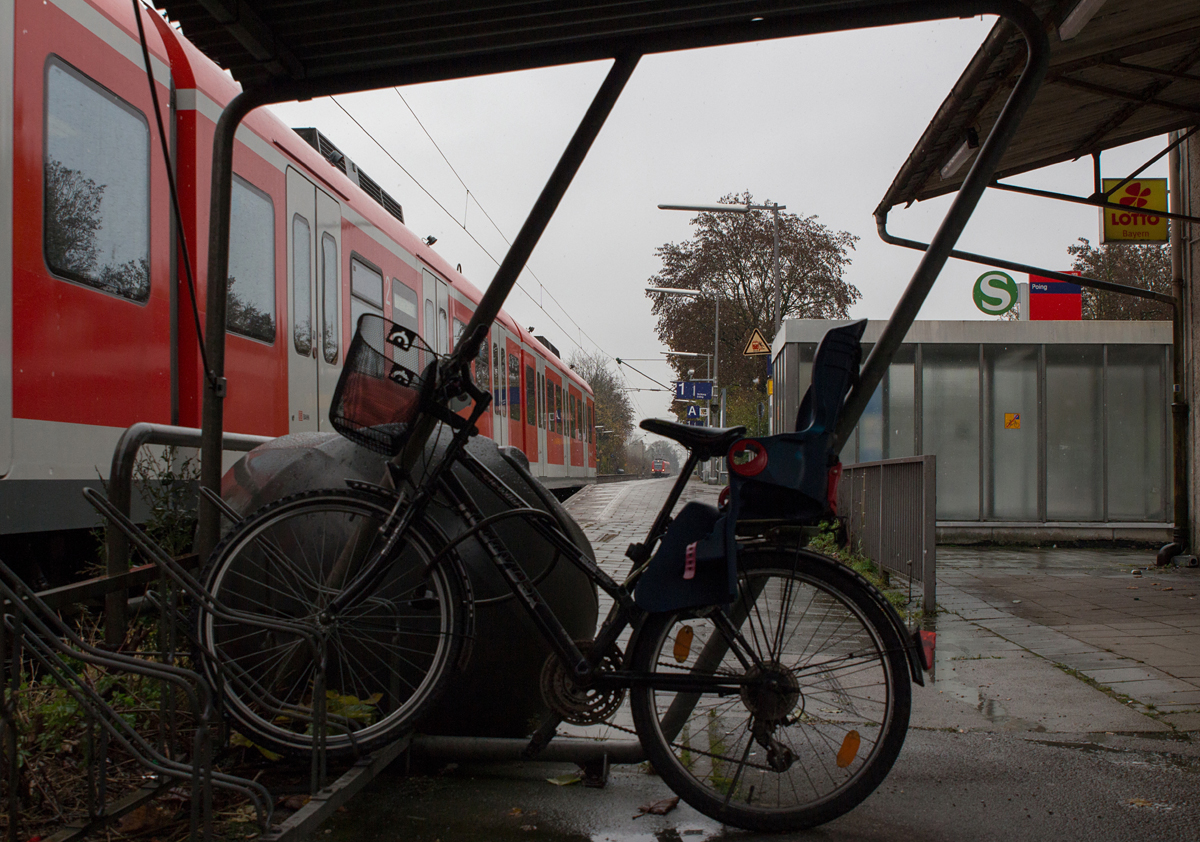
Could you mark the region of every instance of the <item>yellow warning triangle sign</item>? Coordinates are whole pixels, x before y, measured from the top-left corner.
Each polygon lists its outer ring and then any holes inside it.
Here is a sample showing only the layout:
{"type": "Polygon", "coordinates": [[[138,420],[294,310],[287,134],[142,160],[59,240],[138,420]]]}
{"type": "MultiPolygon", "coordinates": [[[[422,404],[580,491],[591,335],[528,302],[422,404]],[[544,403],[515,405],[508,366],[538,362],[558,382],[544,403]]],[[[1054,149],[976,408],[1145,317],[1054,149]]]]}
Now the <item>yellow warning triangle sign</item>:
{"type": "Polygon", "coordinates": [[[743,350],[743,355],[749,356],[770,354],[771,350],[768,344],[759,329],[754,328],[743,350]]]}

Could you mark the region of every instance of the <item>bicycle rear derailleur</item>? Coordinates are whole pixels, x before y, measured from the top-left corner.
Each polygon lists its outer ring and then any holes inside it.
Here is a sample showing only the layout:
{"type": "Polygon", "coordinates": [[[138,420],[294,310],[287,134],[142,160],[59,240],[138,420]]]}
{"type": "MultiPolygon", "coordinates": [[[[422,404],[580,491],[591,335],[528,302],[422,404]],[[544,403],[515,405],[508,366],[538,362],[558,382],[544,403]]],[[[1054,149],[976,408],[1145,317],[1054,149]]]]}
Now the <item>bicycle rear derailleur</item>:
{"type": "MultiPolygon", "coordinates": [[[[555,653],[551,653],[543,665],[540,677],[540,689],[543,700],[563,720],[576,725],[592,725],[604,722],[620,708],[625,696],[625,688],[599,689],[595,687],[581,687],[575,683],[572,673],[555,653]]],[[[622,660],[622,652],[614,643],[596,666],[597,672],[610,672],[618,669],[622,660]]],[[[584,656],[589,655],[593,641],[576,641],[576,645],[584,656]]]]}

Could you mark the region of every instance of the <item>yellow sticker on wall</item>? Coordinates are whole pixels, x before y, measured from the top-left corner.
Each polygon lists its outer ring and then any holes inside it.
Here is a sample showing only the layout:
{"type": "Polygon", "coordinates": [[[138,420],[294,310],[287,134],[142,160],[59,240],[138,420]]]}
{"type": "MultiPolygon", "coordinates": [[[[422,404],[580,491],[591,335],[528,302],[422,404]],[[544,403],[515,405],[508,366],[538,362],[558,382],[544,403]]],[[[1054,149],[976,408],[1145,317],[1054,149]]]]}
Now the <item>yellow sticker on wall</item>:
{"type": "Polygon", "coordinates": [[[1019,413],[1005,413],[1005,424],[1004,422],[1005,429],[1021,429],[1021,419],[1019,413]]]}

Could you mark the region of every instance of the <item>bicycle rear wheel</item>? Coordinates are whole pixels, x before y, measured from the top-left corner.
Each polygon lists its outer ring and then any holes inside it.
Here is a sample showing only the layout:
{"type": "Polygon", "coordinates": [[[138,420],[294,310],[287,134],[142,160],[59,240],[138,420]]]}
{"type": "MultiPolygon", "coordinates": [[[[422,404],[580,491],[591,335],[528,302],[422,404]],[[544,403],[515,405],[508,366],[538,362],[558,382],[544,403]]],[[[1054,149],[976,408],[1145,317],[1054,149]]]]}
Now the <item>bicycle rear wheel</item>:
{"type": "Polygon", "coordinates": [[[439,543],[428,527],[416,524],[389,559],[385,577],[370,593],[334,617],[321,617],[330,601],[376,553],[382,541],[379,530],[391,508],[385,500],[352,491],[324,490],[292,495],[262,508],[229,533],[216,549],[203,581],[209,591],[223,606],[242,615],[231,619],[202,608],[197,621],[206,672],[222,688],[225,707],[247,738],[275,752],[302,753],[314,748],[314,702],[323,696],[327,718],[326,747],[332,756],[370,751],[400,736],[424,715],[444,687],[463,645],[466,607],[461,570],[448,558],[426,576],[422,574],[439,543]],[[282,622],[300,629],[270,628],[282,622]],[[322,677],[318,666],[323,657],[326,666],[322,677]]]}
{"type": "Polygon", "coordinates": [[[717,609],[649,615],[637,633],[632,664],[635,671],[673,675],[752,678],[739,692],[673,692],[638,686],[631,691],[631,707],[637,733],[654,768],[675,792],[700,812],[730,825],[758,831],[796,830],[824,823],[852,809],[879,785],[896,759],[906,734],[911,702],[911,688],[903,641],[861,578],[830,559],[805,551],[771,549],[743,552],[739,558],[739,597],[723,610],[739,632],[752,665],[744,666],[713,619],[717,609]]]}

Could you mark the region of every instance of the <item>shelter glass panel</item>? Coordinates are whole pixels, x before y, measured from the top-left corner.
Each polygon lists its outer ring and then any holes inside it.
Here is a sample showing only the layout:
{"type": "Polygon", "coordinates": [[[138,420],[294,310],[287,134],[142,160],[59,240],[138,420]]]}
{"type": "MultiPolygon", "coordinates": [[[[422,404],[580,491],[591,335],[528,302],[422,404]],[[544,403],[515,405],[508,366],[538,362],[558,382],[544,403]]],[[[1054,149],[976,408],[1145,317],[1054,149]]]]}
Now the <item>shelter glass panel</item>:
{"type": "Polygon", "coordinates": [[[1096,521],[1104,519],[1103,480],[1103,345],[1046,345],[1046,474],[1047,518],[1051,521],[1096,521]]]}
{"type": "Polygon", "coordinates": [[[937,497],[936,515],[939,520],[977,520],[979,516],[979,431],[980,427],[979,344],[947,345],[923,345],[922,384],[922,413],[923,451],[937,455],[936,479],[937,497]]]}
{"type": "MultiPolygon", "coordinates": [[[[884,407],[885,380],[877,387],[859,420],[857,434],[857,461],[864,462],[883,459],[884,407]]],[[[862,348],[863,358],[867,356],[873,346],[863,343],[862,348]]]]}
{"type": "Polygon", "coordinates": [[[884,404],[885,434],[883,444],[883,458],[898,458],[916,455],[915,440],[915,346],[903,346],[896,352],[885,379],[884,404]]]}
{"type": "Polygon", "coordinates": [[[1109,345],[1108,349],[1106,392],[1108,499],[1109,520],[1138,520],[1166,522],[1170,495],[1165,456],[1167,399],[1165,376],[1166,357],[1161,346],[1109,345]]]}
{"type": "Polygon", "coordinates": [[[988,471],[986,483],[985,519],[1033,521],[1038,519],[1038,346],[1022,346],[984,345],[984,355],[986,400],[985,404],[987,445],[985,461],[988,471]]]}

